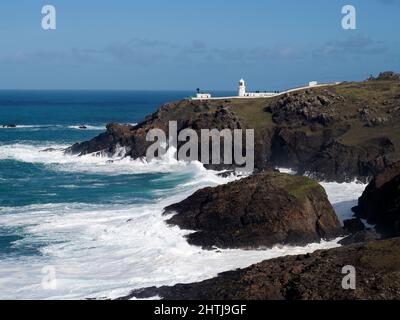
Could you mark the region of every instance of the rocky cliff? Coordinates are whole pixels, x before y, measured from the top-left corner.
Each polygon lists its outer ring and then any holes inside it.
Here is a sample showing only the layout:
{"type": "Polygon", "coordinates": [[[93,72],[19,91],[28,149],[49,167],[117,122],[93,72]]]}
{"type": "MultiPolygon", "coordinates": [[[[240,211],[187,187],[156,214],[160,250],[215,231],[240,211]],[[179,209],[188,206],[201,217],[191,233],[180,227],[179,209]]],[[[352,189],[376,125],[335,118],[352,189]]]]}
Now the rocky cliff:
{"type": "MultiPolygon", "coordinates": [[[[243,99],[196,101],[184,100],[163,105],[158,111],[148,117],[137,126],[128,126],[113,124],[107,125],[107,131],[90,141],[76,144],[69,148],[67,152],[77,154],[100,152],[114,154],[120,145],[128,150],[126,155],[135,158],[144,157],[149,143],[145,141],[145,135],[151,128],[160,128],[168,133],[168,121],[178,121],[178,132],[184,128],[203,129],[247,128],[255,130],[255,168],[259,170],[281,166],[291,167],[301,173],[309,172],[319,179],[342,181],[349,181],[356,178],[366,181],[385,167],[400,158],[400,82],[397,77],[386,74],[368,81],[357,83],[345,83],[335,86],[308,89],[271,98],[259,99],[243,99]]],[[[209,168],[221,169],[233,166],[217,165],[205,165],[209,168]]]]}

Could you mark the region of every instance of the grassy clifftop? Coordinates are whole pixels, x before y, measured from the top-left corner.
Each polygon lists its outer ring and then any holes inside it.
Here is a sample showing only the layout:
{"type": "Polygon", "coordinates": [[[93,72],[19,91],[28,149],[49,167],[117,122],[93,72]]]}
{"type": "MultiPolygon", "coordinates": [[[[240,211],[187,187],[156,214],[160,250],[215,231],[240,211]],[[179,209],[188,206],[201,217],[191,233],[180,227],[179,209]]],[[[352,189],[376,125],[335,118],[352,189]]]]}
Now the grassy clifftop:
{"type": "MultiPolygon", "coordinates": [[[[302,111],[302,103],[317,97],[336,96],[340,98],[328,106],[313,106],[320,115],[329,111],[337,116],[337,120],[318,128],[326,127],[336,128],[348,125],[349,127],[342,135],[336,138],[342,143],[348,145],[357,145],[375,137],[388,137],[400,148],[400,81],[386,80],[375,80],[377,81],[354,82],[343,83],[335,86],[306,89],[298,92],[288,94],[283,96],[299,97],[298,107],[286,113],[287,117],[302,111]]],[[[246,127],[255,129],[266,128],[273,128],[284,125],[291,128],[299,128],[310,129],[314,124],[314,130],[303,130],[308,134],[312,134],[319,130],[315,127],[316,123],[304,117],[303,121],[283,123],[279,124],[273,121],[273,113],[269,107],[281,100],[282,96],[272,98],[244,99],[234,99],[227,101],[216,100],[206,102],[211,107],[217,107],[223,105],[229,105],[238,116],[246,127]]]]}

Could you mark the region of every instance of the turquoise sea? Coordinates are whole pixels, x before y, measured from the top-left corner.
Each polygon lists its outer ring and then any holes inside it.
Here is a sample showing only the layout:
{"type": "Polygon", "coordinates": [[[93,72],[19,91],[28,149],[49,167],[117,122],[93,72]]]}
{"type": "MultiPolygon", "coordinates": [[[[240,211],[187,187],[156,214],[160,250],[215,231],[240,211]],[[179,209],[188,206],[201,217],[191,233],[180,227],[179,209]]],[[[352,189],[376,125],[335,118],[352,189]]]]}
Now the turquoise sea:
{"type": "MultiPolygon", "coordinates": [[[[221,178],[214,172],[205,170],[200,163],[179,163],[169,154],[162,160],[150,163],[116,156],[112,159],[91,155],[81,157],[64,155],[62,149],[76,142],[88,140],[104,131],[108,122],[137,123],[164,103],[189,96],[191,92],[87,91],[0,91],[0,299],[51,299],[111,298],[120,296],[135,288],[201,280],[214,276],[219,272],[245,266],[270,257],[313,250],[318,247],[336,246],[335,243],[314,244],[304,248],[276,248],[272,250],[243,251],[239,250],[221,250],[207,251],[188,245],[183,236],[189,232],[165,225],[162,213],[165,206],[184,199],[198,189],[232,181],[235,177],[221,178]],[[46,286],[49,270],[54,270],[54,286],[46,286]],[[16,124],[17,128],[2,128],[8,124],[16,124]],[[55,148],[54,152],[42,152],[47,148],[55,148]]],[[[358,195],[341,197],[335,190],[332,195],[334,201],[351,200],[358,195]]]]}

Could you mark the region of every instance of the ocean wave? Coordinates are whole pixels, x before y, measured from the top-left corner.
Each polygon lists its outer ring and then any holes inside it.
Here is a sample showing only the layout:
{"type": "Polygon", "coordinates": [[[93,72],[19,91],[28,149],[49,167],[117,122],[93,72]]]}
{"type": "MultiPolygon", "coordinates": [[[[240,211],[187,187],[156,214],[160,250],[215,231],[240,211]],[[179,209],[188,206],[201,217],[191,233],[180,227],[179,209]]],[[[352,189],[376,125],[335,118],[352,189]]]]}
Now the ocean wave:
{"type": "MultiPolygon", "coordinates": [[[[119,150],[116,156],[109,158],[91,155],[81,157],[64,155],[62,151],[40,152],[45,147],[66,147],[56,145],[36,146],[21,144],[0,146],[0,159],[12,159],[26,162],[41,163],[56,170],[71,170],[120,174],[166,170],[174,174],[183,172],[192,174],[188,182],[179,184],[161,196],[153,203],[129,204],[112,204],[57,203],[39,204],[17,207],[0,207],[0,225],[10,228],[16,228],[23,231],[23,237],[12,244],[15,249],[29,245],[38,248],[40,255],[21,256],[16,259],[7,257],[0,260],[0,299],[58,299],[115,298],[128,294],[131,290],[151,286],[170,285],[200,281],[216,276],[220,272],[246,267],[257,262],[282,256],[308,253],[320,249],[327,249],[339,246],[336,240],[310,244],[302,247],[278,246],[263,250],[218,249],[209,251],[188,244],[185,237],[190,231],[170,226],[164,221],[169,218],[163,215],[163,210],[166,206],[181,201],[199,189],[208,186],[214,186],[238,179],[234,176],[222,177],[215,172],[206,170],[200,163],[182,163],[174,159],[172,150],[161,160],[152,163],[122,158],[123,149],[119,150]],[[42,287],[43,267],[54,267],[57,284],[55,290],[47,290],[42,287]]],[[[326,185],[328,196],[335,201],[358,198],[357,192],[349,192],[345,185],[326,185]]]]}
{"type": "Polygon", "coordinates": [[[105,124],[104,126],[85,125],[71,125],[66,127],[70,129],[83,130],[105,130],[106,128],[105,124]]]}
{"type": "Polygon", "coordinates": [[[203,166],[199,161],[189,163],[176,160],[174,156],[175,151],[171,148],[159,161],[155,159],[149,162],[144,159],[133,159],[129,157],[125,157],[126,151],[124,148],[118,148],[114,155],[110,157],[97,153],[79,156],[65,154],[64,151],[69,145],[55,144],[47,144],[35,145],[23,143],[0,145],[0,160],[13,160],[21,162],[46,165],[49,169],[61,171],[72,172],[100,173],[104,174],[115,175],[154,173],[183,172],[194,170],[205,170],[203,166]]]}
{"type": "MultiPolygon", "coordinates": [[[[155,204],[122,206],[90,206],[82,204],[57,204],[39,205],[16,208],[3,208],[0,218],[0,224],[15,227],[22,228],[26,234],[24,238],[15,242],[14,246],[38,243],[42,256],[28,256],[17,259],[4,259],[0,261],[0,277],[3,281],[0,291],[0,298],[59,299],[114,298],[128,294],[130,290],[154,285],[158,286],[199,281],[215,276],[220,272],[248,266],[266,259],[287,255],[301,254],[339,246],[336,241],[316,243],[301,247],[279,246],[265,250],[219,250],[207,251],[188,244],[184,236],[190,232],[166,225],[162,212],[164,207],[187,197],[195,189],[189,188],[182,192],[173,195],[155,204]],[[41,271],[44,266],[52,266],[56,272],[57,286],[55,290],[44,290],[41,285],[43,277],[41,271]]],[[[202,177],[196,177],[197,181],[201,182],[202,177]]]]}
{"type": "Polygon", "coordinates": [[[94,125],[88,124],[66,125],[49,124],[31,125],[25,125],[21,124],[23,125],[16,125],[16,127],[3,127],[3,125],[0,126],[0,129],[11,130],[31,131],[46,130],[72,130],[70,129],[77,130],[98,131],[102,131],[106,130],[106,125],[94,125]]]}
{"type": "MultiPolygon", "coordinates": [[[[11,130],[24,130],[29,131],[29,130],[33,131],[42,130],[63,130],[70,129],[77,130],[98,131],[102,131],[106,130],[106,124],[73,124],[69,125],[53,124],[45,124],[31,125],[17,124],[16,127],[7,127],[7,125],[3,126],[4,125],[0,125],[0,129],[11,130]]],[[[131,125],[134,126],[138,124],[136,123],[127,123],[127,125],[131,125]]]]}

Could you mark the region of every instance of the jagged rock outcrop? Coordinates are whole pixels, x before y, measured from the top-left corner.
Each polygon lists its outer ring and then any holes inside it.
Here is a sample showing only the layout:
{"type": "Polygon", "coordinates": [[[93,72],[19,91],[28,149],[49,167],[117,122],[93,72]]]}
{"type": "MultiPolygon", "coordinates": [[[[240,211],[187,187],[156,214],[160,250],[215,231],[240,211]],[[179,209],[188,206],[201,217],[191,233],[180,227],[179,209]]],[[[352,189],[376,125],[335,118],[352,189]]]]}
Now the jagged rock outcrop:
{"type": "Polygon", "coordinates": [[[376,232],[376,231],[370,228],[367,228],[360,218],[351,218],[353,219],[343,220],[343,228],[345,232],[349,234],[344,238],[337,243],[344,245],[348,245],[356,243],[361,243],[380,239],[380,236],[376,232]]]}
{"type": "Polygon", "coordinates": [[[383,80],[392,80],[399,81],[400,79],[400,74],[392,71],[384,71],[386,72],[382,72],[376,77],[371,76],[368,80],[370,81],[383,80]]]}
{"type": "Polygon", "coordinates": [[[353,208],[357,217],[367,219],[368,223],[375,225],[377,231],[386,237],[400,236],[400,162],[396,162],[388,167],[380,173],[376,175],[366,188],[359,200],[357,207],[353,208]]]}
{"type": "Polygon", "coordinates": [[[270,105],[266,110],[271,112],[274,122],[278,124],[294,125],[301,125],[305,123],[313,125],[318,124],[325,126],[337,121],[341,120],[342,115],[336,112],[333,107],[334,103],[341,102],[346,99],[327,90],[321,94],[317,95],[313,94],[311,90],[306,90],[303,92],[286,94],[270,105]]]}
{"type": "Polygon", "coordinates": [[[170,300],[303,300],[371,300],[400,299],[400,237],[382,241],[375,241],[327,250],[317,251],[311,254],[296,256],[288,256],[259,263],[243,269],[221,273],[218,277],[201,282],[189,284],[178,284],[172,287],[148,288],[133,291],[126,299],[133,297],[142,298],[159,297],[170,300]],[[341,269],[345,266],[354,266],[356,273],[355,291],[351,289],[345,290],[342,286],[342,282],[347,273],[343,274],[341,269]]]}
{"type": "Polygon", "coordinates": [[[299,176],[293,176],[276,172],[264,172],[233,182],[212,188],[206,188],[198,191],[188,198],[179,203],[171,205],[165,209],[166,214],[176,214],[167,222],[182,228],[197,231],[188,236],[189,243],[206,247],[216,246],[222,248],[248,248],[272,246],[276,244],[287,244],[300,245],[321,240],[323,238],[334,238],[344,233],[323,188],[316,182],[308,178],[299,176]]]}
{"type": "MultiPolygon", "coordinates": [[[[146,150],[153,142],[146,141],[146,136],[149,130],[157,128],[163,130],[168,137],[169,133],[169,121],[177,121],[177,133],[186,128],[190,128],[195,130],[200,137],[200,129],[215,129],[219,130],[228,129],[241,129],[242,127],[240,120],[227,104],[222,104],[211,107],[206,103],[199,101],[187,101],[183,100],[175,103],[168,103],[164,105],[156,112],[146,117],[144,121],[135,126],[115,124],[108,124],[105,132],[89,141],[74,144],[66,150],[66,153],[83,155],[98,152],[111,156],[118,152],[121,148],[124,148],[125,155],[134,158],[142,158],[146,156],[146,150]]],[[[204,165],[209,169],[229,169],[233,168],[232,164],[213,165],[210,160],[210,164],[204,165]]],[[[223,143],[221,143],[221,157],[223,160],[224,148],[223,143]]],[[[178,147],[184,143],[179,141],[178,147]]]]}

